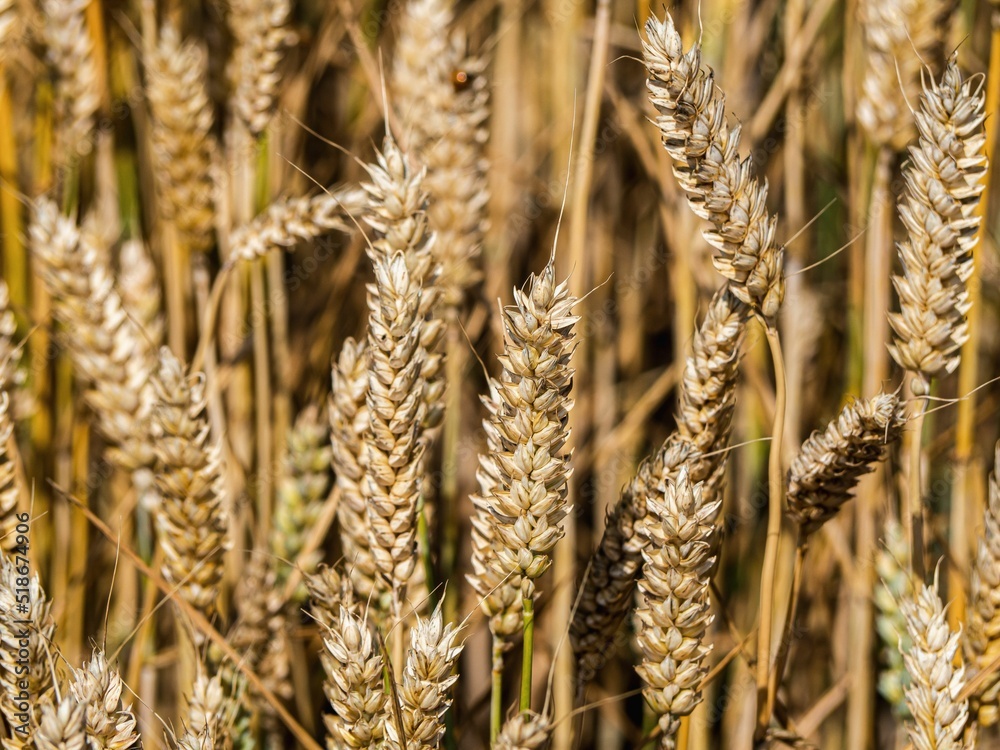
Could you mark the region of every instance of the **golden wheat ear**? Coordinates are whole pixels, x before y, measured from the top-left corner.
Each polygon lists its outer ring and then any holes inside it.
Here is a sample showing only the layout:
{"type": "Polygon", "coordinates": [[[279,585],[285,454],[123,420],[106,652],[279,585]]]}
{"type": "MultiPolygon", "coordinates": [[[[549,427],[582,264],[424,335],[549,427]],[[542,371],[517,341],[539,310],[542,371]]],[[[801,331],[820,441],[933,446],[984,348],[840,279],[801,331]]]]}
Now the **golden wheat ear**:
{"type": "Polygon", "coordinates": [[[41,3],[42,17],[42,35],[46,48],[46,55],[55,72],[55,124],[56,142],[52,153],[72,166],[74,161],[92,150],[95,115],[100,104],[99,74],[94,52],[93,38],[89,30],[86,15],[88,0],[45,0],[41,3]]]}
{"type": "Polygon", "coordinates": [[[881,651],[886,667],[879,673],[878,691],[890,704],[896,716],[903,719],[911,717],[905,699],[905,691],[910,682],[909,675],[903,662],[903,656],[912,646],[899,603],[913,597],[914,580],[909,571],[909,542],[902,526],[897,519],[889,519],[886,523],[883,536],[884,542],[876,551],[875,568],[880,584],[875,587],[874,598],[876,609],[876,628],[881,640],[881,651]]]}
{"type": "Polygon", "coordinates": [[[549,745],[552,729],[552,721],[545,715],[532,712],[517,712],[504,723],[498,736],[493,746],[494,750],[543,750],[549,745]]]}
{"type": "Polygon", "coordinates": [[[135,717],[130,706],[122,701],[123,683],[118,669],[111,665],[102,651],[95,649],[91,659],[81,669],[73,669],[70,693],[85,709],[85,732],[90,746],[107,750],[127,750],[135,746],[139,741],[135,717]]]}

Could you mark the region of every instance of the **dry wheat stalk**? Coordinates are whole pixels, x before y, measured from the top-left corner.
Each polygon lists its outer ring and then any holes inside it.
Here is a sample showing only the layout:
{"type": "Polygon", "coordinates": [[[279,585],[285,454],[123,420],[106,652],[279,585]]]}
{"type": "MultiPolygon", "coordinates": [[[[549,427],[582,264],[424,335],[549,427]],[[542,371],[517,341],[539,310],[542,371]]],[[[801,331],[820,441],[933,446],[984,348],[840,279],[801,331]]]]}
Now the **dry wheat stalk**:
{"type": "Polygon", "coordinates": [[[783,248],[775,244],[776,217],[769,215],[766,206],[767,186],[756,178],[752,158],[739,159],[740,127],[729,129],[725,111],[725,96],[715,85],[713,72],[702,67],[700,42],[684,54],[682,41],[668,13],[662,22],[652,16],[647,22],[643,47],[650,99],[659,114],[656,120],[664,146],[673,159],[675,176],[686,193],[691,207],[698,216],[711,222],[715,228],[704,235],[718,253],[713,259],[716,269],[731,282],[731,291],[742,301],[756,308],[770,321],[777,315],[784,293],[784,283],[782,274],[783,248]]]}
{"type": "Polygon", "coordinates": [[[128,239],[123,242],[120,251],[120,269],[117,287],[124,309],[138,327],[149,348],[157,349],[162,345],[164,337],[164,326],[162,300],[157,270],[146,246],[140,239],[128,239]]]}
{"type": "Polygon", "coordinates": [[[218,154],[218,145],[212,132],[214,115],[206,84],[208,70],[206,52],[196,41],[182,41],[179,30],[168,24],[161,28],[157,47],[147,51],[145,57],[147,77],[146,92],[152,115],[151,144],[164,217],[173,221],[184,241],[194,250],[207,250],[213,244],[214,210],[214,172],[218,154]]]}
{"type": "Polygon", "coordinates": [[[505,722],[493,746],[493,750],[544,750],[548,745],[551,737],[552,727],[550,719],[542,714],[519,712],[505,722]]]}
{"type": "Polygon", "coordinates": [[[111,666],[103,652],[95,648],[91,660],[81,669],[74,669],[69,693],[84,707],[87,744],[93,750],[127,750],[138,743],[139,737],[136,728],[136,719],[129,705],[122,703],[123,683],[118,670],[111,666]]]}
{"type": "Polygon", "coordinates": [[[916,750],[955,750],[975,747],[974,730],[964,742],[963,737],[969,717],[969,701],[957,699],[965,684],[965,667],[954,666],[954,659],[959,648],[960,634],[949,630],[944,607],[939,597],[936,580],[932,586],[922,585],[914,597],[901,602],[901,609],[912,644],[910,651],[902,656],[912,683],[906,691],[906,699],[913,721],[906,729],[916,750]]]}
{"type": "Polygon", "coordinates": [[[234,230],[230,240],[231,256],[238,260],[250,261],[262,257],[273,249],[294,247],[299,242],[315,239],[331,231],[352,232],[356,227],[353,218],[360,215],[368,205],[368,199],[363,190],[346,186],[311,197],[284,198],[271,203],[268,208],[246,225],[234,230]]]}
{"type": "Polygon", "coordinates": [[[452,311],[463,303],[465,291],[480,278],[476,262],[486,225],[485,209],[488,201],[484,147],[487,139],[488,93],[481,60],[466,58],[464,38],[449,31],[455,14],[451,0],[413,0],[406,5],[395,52],[392,83],[396,108],[405,127],[405,143],[409,151],[428,170],[424,186],[429,195],[428,222],[436,237],[434,253],[441,266],[442,303],[452,311]]]}
{"type": "Polygon", "coordinates": [[[278,70],[286,47],[295,42],[295,35],[286,27],[291,10],[291,0],[239,0],[233,3],[229,17],[237,43],[233,58],[235,85],[232,106],[251,133],[256,136],[263,132],[269,124],[281,80],[278,70]]]}
{"type": "Polygon", "coordinates": [[[675,480],[681,468],[698,463],[699,456],[692,442],[674,433],[669,437],[655,454],[641,464],[636,474],[622,492],[619,501],[609,512],[601,542],[593,554],[570,627],[570,637],[577,660],[577,680],[582,684],[592,680],[613,653],[616,636],[632,605],[637,581],[643,565],[643,551],[650,540],[640,530],[648,514],[647,496],[664,483],[675,480]]]}
{"type": "Polygon", "coordinates": [[[787,495],[789,515],[798,526],[803,538],[817,530],[835,515],[851,497],[860,477],[873,470],[873,464],[884,459],[887,446],[898,440],[905,420],[905,414],[895,394],[880,394],[872,398],[855,401],[845,406],[838,417],[829,423],[825,430],[814,432],[803,444],[790,469],[787,495]]]}
{"type": "Polygon", "coordinates": [[[173,584],[180,584],[179,593],[189,603],[208,616],[215,611],[223,573],[222,560],[228,545],[226,533],[228,523],[223,494],[223,471],[220,446],[211,443],[209,423],[205,414],[206,388],[203,374],[186,377],[182,365],[165,346],[160,351],[159,369],[154,380],[156,400],[151,417],[151,427],[157,459],[156,485],[163,499],[156,516],[159,543],[164,554],[163,576],[173,584]]]}
{"type": "Polygon", "coordinates": [[[386,721],[385,732],[390,748],[413,750],[437,750],[445,732],[444,715],[452,703],[450,692],[459,676],[453,671],[464,645],[457,642],[459,631],[453,624],[444,624],[440,603],[433,613],[426,619],[419,618],[410,635],[410,646],[398,691],[401,708],[401,727],[405,737],[399,738],[396,722],[386,721]]]}
{"type": "Polygon", "coordinates": [[[370,748],[380,746],[385,735],[387,697],[383,685],[383,658],[375,646],[366,617],[358,617],[342,607],[336,621],[338,626],[324,631],[324,649],[321,658],[326,675],[324,691],[336,715],[323,715],[327,730],[335,741],[352,748],[370,748]]]}
{"type": "Polygon", "coordinates": [[[329,419],[331,427],[332,460],[337,484],[341,491],[341,499],[337,509],[338,526],[345,567],[359,600],[367,600],[377,589],[384,589],[369,545],[369,524],[365,498],[361,488],[364,472],[360,462],[364,441],[369,422],[367,405],[368,375],[368,359],[366,343],[347,338],[339,356],[332,366],[332,390],[329,402],[329,419]]]}
{"type": "Polygon", "coordinates": [[[67,694],[57,697],[52,693],[40,699],[38,726],[32,732],[32,743],[37,750],[85,750],[88,737],[86,732],[85,707],[74,695],[67,694]]]}
{"type": "Polygon", "coordinates": [[[71,219],[61,216],[55,204],[50,199],[40,198],[36,203],[30,230],[31,251],[39,266],[39,271],[53,300],[54,315],[66,331],[63,341],[78,372],[94,385],[85,396],[97,416],[99,429],[112,444],[108,455],[118,466],[133,471],[149,465],[153,457],[146,426],[149,404],[149,384],[155,364],[155,352],[126,313],[101,252],[87,242],[71,219]]]}
{"type": "Polygon", "coordinates": [[[900,301],[900,312],[888,316],[896,335],[889,349],[895,361],[925,382],[942,371],[951,372],[958,366],[960,346],[969,338],[965,318],[970,305],[966,282],[973,270],[972,252],[977,239],[978,217],[973,214],[982,191],[987,162],[983,150],[984,97],[981,86],[963,78],[953,59],[938,82],[925,83],[919,109],[914,113],[920,142],[910,148],[911,164],[905,171],[906,189],[898,207],[908,237],[897,245],[904,273],[892,278],[900,301]]]}
{"type": "Polygon", "coordinates": [[[712,647],[704,642],[707,628],[712,621],[709,597],[709,573],[715,562],[712,551],[720,500],[704,501],[701,485],[692,485],[686,468],[681,468],[675,481],[669,480],[650,493],[647,500],[649,515],[643,527],[651,542],[643,554],[644,563],[639,588],[642,595],[637,617],[639,624],[637,641],[644,660],[637,670],[647,687],[643,690],[647,701],[659,717],[659,724],[663,732],[661,747],[672,748],[680,717],[688,715],[701,700],[700,684],[708,669],[704,662],[712,647]]]}
{"type": "Polygon", "coordinates": [[[862,94],[857,105],[857,119],[873,143],[880,146],[886,145],[900,151],[913,139],[913,128],[909,102],[915,102],[920,92],[920,78],[925,61],[933,61],[944,37],[944,23],[948,14],[948,4],[939,0],[867,0],[858,4],[866,50],[862,94]]]}
{"type": "Polygon", "coordinates": [[[905,691],[911,682],[903,660],[903,655],[911,650],[912,644],[899,603],[913,597],[913,580],[909,572],[909,547],[905,532],[898,521],[891,519],[885,525],[884,546],[877,550],[875,560],[875,571],[882,583],[874,591],[874,601],[877,609],[875,625],[882,643],[881,651],[886,665],[879,675],[878,689],[899,718],[909,718],[909,713],[905,700],[905,691]]]}
{"type": "Polygon", "coordinates": [[[47,48],[47,58],[56,73],[55,94],[56,142],[53,151],[56,158],[70,161],[91,151],[95,115],[100,103],[99,79],[92,38],[88,29],[86,19],[87,0],[41,0],[44,42],[47,48]]]}
{"type": "Polygon", "coordinates": [[[423,173],[414,171],[391,137],[387,137],[377,163],[367,167],[371,181],[364,186],[372,202],[366,218],[375,236],[367,251],[374,267],[375,283],[368,285],[368,388],[366,398],[369,430],[364,436],[360,463],[365,472],[360,485],[365,501],[369,525],[369,544],[378,572],[392,591],[392,613],[397,616],[416,563],[417,508],[424,472],[429,406],[440,410],[440,390],[439,355],[432,355],[444,327],[432,316],[437,294],[425,213],[426,195],[421,188],[423,173]]]}
{"type": "Polygon", "coordinates": [[[25,721],[19,696],[23,693],[27,695],[28,711],[26,732],[15,732],[4,744],[5,748],[31,747],[25,741],[34,728],[40,706],[37,702],[51,689],[52,679],[49,656],[53,649],[52,640],[56,626],[50,614],[51,604],[47,599],[37,574],[30,577],[27,584],[28,612],[18,612],[18,589],[24,589],[23,576],[27,571],[20,567],[22,559],[10,558],[3,554],[0,558],[0,690],[0,710],[9,728],[24,727],[25,721]],[[22,674],[23,666],[19,662],[23,639],[27,639],[27,674],[22,674]],[[27,681],[26,688],[21,681],[27,681]]]}
{"type": "MultiPolygon", "coordinates": [[[[282,476],[278,486],[276,506],[273,519],[274,527],[270,539],[270,551],[278,558],[298,567],[305,573],[312,573],[320,559],[319,550],[305,556],[301,555],[309,533],[318,516],[329,489],[331,480],[330,471],[332,454],[329,424],[320,418],[318,406],[309,405],[300,412],[292,429],[287,436],[287,444],[282,476]]],[[[287,563],[277,568],[277,582],[282,585],[291,571],[287,563]]]]}
{"type": "MultiPolygon", "coordinates": [[[[986,668],[1000,653],[1000,482],[1000,443],[995,448],[994,472],[990,475],[988,502],[983,519],[983,534],[979,542],[977,554],[972,567],[966,629],[964,633],[963,644],[966,659],[973,674],[986,668]]],[[[1000,717],[1000,678],[994,673],[973,698],[978,724],[985,727],[995,725],[1000,717]]]]}

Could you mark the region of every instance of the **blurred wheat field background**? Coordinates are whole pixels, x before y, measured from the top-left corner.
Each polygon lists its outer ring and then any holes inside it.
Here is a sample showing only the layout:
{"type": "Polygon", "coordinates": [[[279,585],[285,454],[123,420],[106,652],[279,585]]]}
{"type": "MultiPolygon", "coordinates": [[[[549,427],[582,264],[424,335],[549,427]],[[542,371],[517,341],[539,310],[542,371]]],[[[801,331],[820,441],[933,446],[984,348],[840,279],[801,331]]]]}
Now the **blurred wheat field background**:
{"type": "Polygon", "coordinates": [[[662,6],[569,0],[240,0],[199,3],[101,0],[0,0],[0,706],[4,749],[251,748],[505,749],[1000,748],[1000,294],[992,162],[1000,97],[1000,3],[911,0],[707,0],[662,6]]]}

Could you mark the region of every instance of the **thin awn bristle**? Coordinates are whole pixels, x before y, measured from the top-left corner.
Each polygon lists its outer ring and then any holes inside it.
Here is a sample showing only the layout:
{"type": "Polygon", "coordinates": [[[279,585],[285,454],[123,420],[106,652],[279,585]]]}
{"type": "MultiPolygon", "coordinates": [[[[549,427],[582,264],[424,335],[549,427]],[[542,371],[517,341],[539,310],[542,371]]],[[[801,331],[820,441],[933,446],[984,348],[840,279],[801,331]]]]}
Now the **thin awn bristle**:
{"type": "Polygon", "coordinates": [[[972,253],[980,220],[974,213],[984,187],[987,160],[983,152],[984,94],[973,78],[965,81],[953,59],[938,82],[926,83],[915,116],[920,142],[910,148],[911,163],[905,171],[906,190],[897,207],[908,237],[897,245],[904,274],[892,278],[899,298],[900,312],[888,315],[896,337],[888,349],[897,363],[924,382],[943,372],[952,372],[959,364],[959,349],[969,336],[965,317],[971,305],[966,283],[973,270],[972,253]]]}
{"type": "Polygon", "coordinates": [[[656,124],[660,130],[663,144],[673,160],[675,175],[687,195],[689,204],[697,215],[713,223],[713,229],[704,235],[718,253],[712,260],[717,270],[731,282],[731,290],[741,301],[756,308],[769,321],[777,315],[784,294],[783,249],[775,243],[776,218],[766,211],[767,185],[757,179],[751,157],[739,159],[740,127],[729,129],[725,109],[725,95],[716,87],[713,73],[702,66],[700,42],[684,54],[682,41],[668,13],[663,22],[652,16],[646,23],[646,37],[642,43],[648,78],[649,97],[658,113],[656,124]]]}
{"type": "Polygon", "coordinates": [[[803,444],[790,469],[787,496],[788,512],[803,536],[813,533],[834,516],[850,498],[861,476],[873,470],[872,465],[884,459],[887,446],[899,440],[906,417],[896,394],[880,394],[873,398],[856,401],[845,406],[838,417],[829,423],[824,431],[814,433],[803,444]]]}
{"type": "Polygon", "coordinates": [[[637,671],[645,683],[644,696],[659,718],[659,725],[663,732],[660,747],[672,748],[681,717],[688,715],[702,699],[700,684],[707,672],[706,659],[713,647],[704,640],[712,618],[709,597],[709,574],[715,562],[712,551],[720,500],[704,502],[701,485],[691,485],[686,468],[682,468],[674,482],[668,482],[648,498],[650,516],[643,527],[651,542],[643,554],[644,563],[639,584],[641,603],[637,612],[639,627],[637,639],[643,659],[637,671]]]}
{"type": "Polygon", "coordinates": [[[215,192],[214,173],[218,157],[218,145],[212,132],[214,115],[206,84],[208,72],[206,50],[195,41],[183,41],[177,28],[167,23],[160,31],[157,47],[146,52],[146,91],[152,115],[151,143],[163,216],[174,222],[183,240],[194,250],[207,250],[213,245],[215,192]]]}

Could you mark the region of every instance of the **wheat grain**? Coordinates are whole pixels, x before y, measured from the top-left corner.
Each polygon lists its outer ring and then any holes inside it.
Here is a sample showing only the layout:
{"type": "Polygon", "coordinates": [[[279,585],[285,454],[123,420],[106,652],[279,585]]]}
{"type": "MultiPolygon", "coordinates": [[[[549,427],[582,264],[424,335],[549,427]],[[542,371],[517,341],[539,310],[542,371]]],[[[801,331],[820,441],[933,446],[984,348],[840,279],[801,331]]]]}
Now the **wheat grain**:
{"type": "Polygon", "coordinates": [[[887,446],[898,440],[906,417],[896,394],[880,394],[874,398],[855,401],[845,406],[838,417],[829,423],[824,431],[814,433],[803,444],[790,469],[787,496],[789,515],[798,526],[803,537],[813,533],[834,516],[851,497],[860,477],[873,470],[872,465],[884,458],[887,446]]]}
{"type": "Polygon", "coordinates": [[[903,658],[912,683],[904,695],[914,722],[906,727],[912,743],[918,750],[948,750],[975,747],[974,731],[964,742],[963,737],[969,715],[968,701],[957,698],[965,685],[964,667],[954,667],[954,660],[959,647],[960,634],[949,630],[944,607],[939,597],[936,580],[932,586],[921,585],[914,597],[901,602],[900,607],[913,645],[903,658]]]}
{"type": "Polygon", "coordinates": [[[194,250],[207,250],[213,244],[214,210],[214,172],[218,158],[218,145],[212,132],[214,116],[206,85],[208,70],[205,50],[195,41],[182,41],[179,30],[168,24],[161,28],[157,47],[146,52],[146,93],[152,116],[151,143],[163,216],[174,222],[183,240],[194,250]]]}
{"type": "Polygon", "coordinates": [[[156,485],[163,499],[156,516],[159,543],[164,555],[163,574],[166,580],[178,586],[180,595],[193,606],[208,615],[214,613],[219,597],[219,587],[223,576],[222,557],[228,546],[226,532],[228,523],[223,494],[223,470],[219,445],[210,443],[209,426],[205,413],[206,389],[203,375],[198,374],[187,377],[178,359],[165,347],[160,350],[159,368],[154,382],[157,399],[150,419],[157,459],[156,485]]]}
{"type": "Polygon", "coordinates": [[[899,298],[900,312],[888,316],[896,335],[889,348],[894,360],[924,382],[943,371],[952,372],[959,363],[959,348],[969,338],[965,318],[970,305],[966,283],[973,270],[972,251],[977,239],[978,218],[974,212],[982,191],[987,162],[983,152],[984,97],[980,86],[974,86],[972,80],[964,80],[955,62],[950,61],[940,81],[924,85],[919,110],[914,113],[920,142],[910,149],[911,165],[905,171],[906,188],[898,209],[908,237],[897,245],[904,273],[892,278],[899,298]]]}
{"type": "Polygon", "coordinates": [[[56,73],[55,92],[56,140],[53,152],[60,159],[71,161],[90,152],[95,114],[100,104],[99,80],[92,39],[86,21],[87,0],[42,0],[43,34],[48,60],[56,73]]]}
{"type": "Polygon", "coordinates": [[[637,670],[646,685],[644,696],[658,716],[662,731],[661,748],[673,747],[673,738],[679,726],[679,718],[689,714],[702,699],[700,685],[707,671],[704,662],[712,647],[705,643],[706,630],[712,621],[709,598],[709,573],[714,563],[712,538],[716,532],[716,519],[722,500],[704,501],[701,485],[691,485],[686,468],[681,468],[675,481],[669,481],[647,498],[649,517],[643,528],[651,542],[643,554],[644,563],[638,587],[643,597],[636,616],[639,624],[637,639],[644,660],[637,670]]]}
{"type": "Polygon", "coordinates": [[[754,307],[767,319],[774,319],[782,302],[784,287],[782,272],[783,248],[775,244],[776,217],[769,215],[766,207],[767,187],[755,177],[752,158],[739,159],[740,127],[729,129],[725,111],[725,96],[716,88],[713,73],[702,66],[700,42],[684,54],[682,41],[669,14],[661,21],[652,16],[647,22],[643,50],[648,75],[647,84],[650,99],[658,113],[656,124],[660,130],[663,144],[673,160],[674,172],[695,213],[713,224],[713,229],[704,235],[718,253],[712,260],[716,268],[731,283],[731,290],[741,301],[754,307]]]}
{"type": "Polygon", "coordinates": [[[81,669],[74,669],[69,693],[84,707],[87,744],[93,750],[126,750],[136,745],[140,739],[136,727],[136,719],[130,707],[122,701],[123,683],[118,670],[111,666],[102,650],[95,649],[91,660],[81,669]]]}

